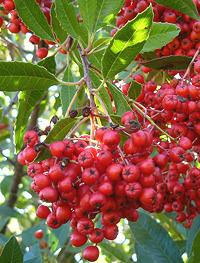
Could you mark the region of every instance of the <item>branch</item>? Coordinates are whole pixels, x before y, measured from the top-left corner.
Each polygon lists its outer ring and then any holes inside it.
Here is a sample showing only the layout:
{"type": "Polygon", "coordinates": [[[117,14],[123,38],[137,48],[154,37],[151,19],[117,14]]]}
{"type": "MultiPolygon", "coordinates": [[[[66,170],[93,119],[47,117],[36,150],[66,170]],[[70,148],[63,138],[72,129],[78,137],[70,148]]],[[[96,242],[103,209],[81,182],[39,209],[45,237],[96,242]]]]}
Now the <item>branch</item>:
{"type": "Polygon", "coordinates": [[[10,102],[8,106],[8,107],[3,110],[3,116],[6,116],[10,110],[11,110],[13,105],[16,104],[16,103],[18,100],[19,91],[17,91],[15,95],[11,101],[10,102]]]}
{"type": "Polygon", "coordinates": [[[189,74],[191,70],[192,66],[198,55],[200,51],[200,47],[199,47],[196,52],[194,56],[193,57],[193,58],[188,67],[182,79],[182,83],[184,81],[189,74]]]}
{"type": "Polygon", "coordinates": [[[3,157],[7,159],[7,160],[11,165],[15,166],[15,162],[4,154],[2,149],[0,147],[0,153],[3,157]]]}
{"type": "Polygon", "coordinates": [[[90,63],[89,63],[87,58],[86,55],[84,55],[81,49],[80,45],[78,45],[78,48],[80,56],[82,61],[84,74],[84,78],[87,86],[89,90],[90,104],[91,109],[95,109],[96,107],[95,101],[94,100],[93,87],[91,79],[89,75],[89,67],[90,63]]]}

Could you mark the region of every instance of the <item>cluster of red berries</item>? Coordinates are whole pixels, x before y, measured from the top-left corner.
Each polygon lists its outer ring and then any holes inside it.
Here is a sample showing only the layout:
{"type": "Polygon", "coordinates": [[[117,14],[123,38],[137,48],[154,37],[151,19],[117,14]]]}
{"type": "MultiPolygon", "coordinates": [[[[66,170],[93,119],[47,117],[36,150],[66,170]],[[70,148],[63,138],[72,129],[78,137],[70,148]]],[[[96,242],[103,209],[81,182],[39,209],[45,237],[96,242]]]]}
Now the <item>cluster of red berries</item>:
{"type": "Polygon", "coordinates": [[[114,240],[118,233],[118,224],[123,217],[131,221],[137,221],[139,215],[137,209],[142,208],[149,212],[177,212],[176,220],[188,228],[192,225],[193,220],[200,212],[200,171],[196,166],[196,161],[199,161],[200,145],[200,106],[199,102],[200,94],[199,76],[200,72],[200,63],[198,59],[194,65],[195,74],[191,81],[174,80],[170,83],[166,83],[159,87],[151,81],[143,85],[142,93],[138,98],[136,103],[141,110],[146,109],[146,113],[162,130],[157,129],[141,112],[134,110],[124,113],[121,119],[122,126],[103,127],[96,130],[95,145],[89,145],[90,138],[84,135],[79,138],[69,138],[46,145],[52,157],[40,162],[34,162],[41,145],[37,131],[27,131],[24,137],[24,142],[27,146],[18,156],[18,161],[23,165],[28,165],[27,173],[33,180],[31,187],[39,195],[40,199],[50,205],[42,204],[37,208],[37,216],[42,219],[46,219],[47,225],[52,228],[57,228],[69,221],[73,231],[71,235],[71,245],[78,247],[89,241],[93,243],[85,248],[83,254],[84,260],[95,261],[99,256],[99,250],[97,246],[103,239],[114,240]],[[129,137],[122,145],[121,140],[122,133],[129,137]]]}
{"type": "MultiPolygon", "coordinates": [[[[126,24],[128,21],[133,19],[139,13],[143,12],[151,3],[153,7],[154,17],[154,21],[159,22],[172,23],[177,25],[180,29],[180,33],[178,37],[177,37],[170,43],[161,49],[156,51],[157,56],[182,55],[190,56],[194,56],[195,52],[200,46],[200,22],[193,19],[188,16],[181,13],[175,10],[172,10],[158,4],[153,0],[126,0],[123,7],[118,14],[116,22],[117,27],[119,28],[126,24]]],[[[199,12],[200,13],[200,0],[193,0],[199,12]]],[[[114,29],[111,33],[112,36],[116,33],[117,29],[114,29]]]]}
{"type": "MultiPolygon", "coordinates": [[[[0,0],[0,5],[2,5],[3,9],[1,12],[3,16],[0,16],[0,28],[3,26],[4,22],[4,16],[7,16],[7,18],[5,21],[6,26],[9,31],[16,34],[21,32],[24,34],[31,33],[29,29],[27,27],[22,21],[17,12],[15,9],[15,4],[13,0],[0,0]],[[7,23],[7,19],[9,20],[9,23],[7,23]]],[[[41,59],[46,57],[48,54],[49,45],[54,45],[54,42],[53,42],[46,40],[42,40],[37,36],[33,34],[29,37],[29,41],[33,44],[38,46],[38,48],[36,52],[37,57],[41,59]]],[[[37,0],[37,4],[38,3],[48,22],[49,24],[50,22],[50,11],[52,3],[52,0],[37,0]]]]}

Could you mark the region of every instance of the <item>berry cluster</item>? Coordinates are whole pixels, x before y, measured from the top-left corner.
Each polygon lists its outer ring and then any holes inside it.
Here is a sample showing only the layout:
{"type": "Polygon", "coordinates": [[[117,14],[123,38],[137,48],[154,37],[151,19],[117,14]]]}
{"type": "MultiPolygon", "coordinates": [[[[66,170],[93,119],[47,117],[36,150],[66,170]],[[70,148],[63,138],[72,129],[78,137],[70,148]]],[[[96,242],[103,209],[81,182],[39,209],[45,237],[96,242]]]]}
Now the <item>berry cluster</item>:
{"type": "MultiPolygon", "coordinates": [[[[2,13],[2,16],[0,16],[0,28],[5,24],[7,28],[11,33],[16,33],[14,34],[20,33],[20,32],[24,34],[31,33],[29,29],[27,27],[22,21],[17,12],[15,9],[15,4],[13,0],[0,0],[0,5],[2,5],[3,9],[0,14],[2,13]],[[6,23],[8,19],[9,23],[6,23]],[[3,18],[6,17],[6,19],[3,18]]],[[[48,54],[49,45],[54,45],[54,43],[47,40],[42,40],[37,36],[33,34],[29,37],[29,41],[33,44],[38,46],[38,48],[36,52],[37,57],[41,59],[46,57],[48,54]]],[[[38,3],[48,22],[49,24],[50,22],[50,11],[52,3],[52,1],[50,0],[37,0],[37,4],[38,3]]]]}
{"type": "Polygon", "coordinates": [[[194,218],[200,213],[200,170],[196,167],[196,163],[199,159],[200,145],[200,86],[199,82],[200,66],[200,61],[198,58],[194,65],[194,75],[190,81],[173,79],[170,83],[165,83],[160,86],[151,81],[143,84],[142,93],[133,104],[133,110],[124,113],[121,119],[122,126],[112,125],[112,129],[108,127],[97,128],[94,141],[90,141],[90,137],[85,135],[78,138],[67,138],[62,141],[57,141],[47,145],[41,143],[37,131],[27,131],[24,137],[25,148],[18,156],[18,161],[23,165],[28,165],[27,173],[33,180],[31,187],[39,196],[42,201],[50,205],[42,204],[37,208],[37,216],[42,219],[46,219],[47,225],[52,228],[57,228],[69,221],[73,230],[70,241],[72,245],[78,247],[83,245],[88,241],[94,244],[86,247],[83,252],[84,259],[91,261],[97,260],[99,253],[98,245],[103,239],[114,240],[118,235],[118,224],[122,218],[132,221],[137,221],[139,216],[137,209],[142,208],[149,212],[173,212],[177,214],[176,221],[182,223],[187,229],[191,226],[194,218]],[[51,158],[38,162],[33,162],[42,146],[47,148],[51,154],[51,158]],[[127,137],[123,144],[121,139],[123,135],[127,137]]]}
{"type": "MultiPolygon", "coordinates": [[[[200,46],[200,22],[193,19],[175,10],[172,10],[165,7],[157,4],[154,0],[126,0],[123,7],[120,11],[117,18],[116,23],[117,27],[119,28],[126,24],[126,22],[133,19],[139,13],[143,11],[152,3],[154,14],[154,21],[159,22],[172,23],[177,25],[181,29],[179,36],[177,37],[170,43],[161,49],[156,51],[157,56],[182,55],[190,56],[194,56],[195,52],[200,46]]],[[[200,4],[199,0],[194,0],[198,10],[200,13],[200,4]]],[[[112,36],[116,33],[117,29],[114,29],[111,33],[112,36]]]]}

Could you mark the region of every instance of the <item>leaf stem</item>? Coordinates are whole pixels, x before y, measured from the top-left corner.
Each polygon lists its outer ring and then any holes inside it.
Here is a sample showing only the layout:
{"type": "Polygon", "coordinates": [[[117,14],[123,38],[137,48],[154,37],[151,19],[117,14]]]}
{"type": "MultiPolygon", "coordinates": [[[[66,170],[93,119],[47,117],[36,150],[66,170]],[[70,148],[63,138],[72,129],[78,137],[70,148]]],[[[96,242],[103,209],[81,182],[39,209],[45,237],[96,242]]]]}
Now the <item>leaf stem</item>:
{"type": "Polygon", "coordinates": [[[78,81],[76,82],[67,82],[59,80],[60,84],[64,86],[77,86],[75,85],[80,86],[85,82],[85,79],[83,78],[78,81]]]}
{"type": "Polygon", "coordinates": [[[194,56],[193,57],[193,58],[188,67],[182,79],[182,84],[183,82],[190,73],[192,66],[200,51],[200,47],[199,47],[196,52],[194,56]]]}
{"type": "Polygon", "coordinates": [[[86,117],[82,119],[69,131],[68,136],[69,138],[81,125],[89,119],[89,117],[86,117]]]}
{"type": "Polygon", "coordinates": [[[80,85],[72,99],[68,107],[65,117],[68,117],[69,116],[69,112],[70,112],[75,101],[78,95],[80,90],[81,90],[82,86],[83,85],[80,85]]]}
{"type": "Polygon", "coordinates": [[[154,122],[150,116],[149,116],[144,112],[143,111],[143,110],[138,107],[135,102],[132,102],[132,106],[145,118],[155,127],[161,132],[167,136],[167,137],[176,142],[176,139],[171,136],[162,129],[154,122]]]}

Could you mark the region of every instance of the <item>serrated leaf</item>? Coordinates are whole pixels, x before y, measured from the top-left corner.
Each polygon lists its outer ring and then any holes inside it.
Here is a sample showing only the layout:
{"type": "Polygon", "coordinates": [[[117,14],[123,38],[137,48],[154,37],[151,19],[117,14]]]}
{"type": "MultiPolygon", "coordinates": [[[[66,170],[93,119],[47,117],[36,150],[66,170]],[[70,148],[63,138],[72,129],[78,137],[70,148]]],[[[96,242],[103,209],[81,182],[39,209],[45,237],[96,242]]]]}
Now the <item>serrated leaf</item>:
{"type": "Polygon", "coordinates": [[[150,263],[148,262],[157,263],[183,263],[180,252],[175,243],[164,228],[147,214],[140,211],[140,216],[139,220],[135,223],[129,223],[132,234],[134,239],[136,243],[136,251],[138,263],[150,263]]]}
{"type": "Polygon", "coordinates": [[[196,234],[192,244],[192,253],[190,259],[189,263],[190,262],[191,263],[195,263],[199,261],[200,257],[200,251],[199,247],[200,241],[200,229],[196,234]]]}
{"type": "MultiPolygon", "coordinates": [[[[25,91],[20,92],[19,97],[18,110],[18,114],[16,119],[15,128],[15,140],[16,152],[20,151],[23,145],[23,137],[26,130],[29,117],[31,114],[36,104],[40,102],[44,96],[46,91],[42,90],[40,90],[38,85],[38,89],[35,90],[25,91]]],[[[52,74],[55,74],[56,68],[56,64],[54,55],[46,58],[38,63],[38,65],[42,66],[49,70],[52,74]]]]}
{"type": "Polygon", "coordinates": [[[170,42],[177,36],[179,35],[180,30],[176,25],[167,23],[153,23],[148,40],[146,42],[142,50],[142,53],[146,52],[150,52],[161,48],[166,45],[170,42]]]}
{"type": "Polygon", "coordinates": [[[198,20],[200,19],[199,16],[198,12],[193,0],[166,0],[155,0],[158,4],[180,11],[180,12],[185,14],[193,18],[198,20]]]}
{"type": "MultiPolygon", "coordinates": [[[[75,124],[77,122],[81,120],[77,118],[63,118],[56,123],[53,128],[48,135],[44,142],[45,143],[49,144],[49,143],[60,140],[63,140],[68,133],[75,124]]],[[[48,158],[51,156],[49,151],[45,148],[39,153],[39,154],[35,161],[40,161],[48,158]]]]}
{"type": "Polygon", "coordinates": [[[187,69],[192,59],[191,57],[183,56],[165,56],[167,57],[163,57],[150,60],[142,63],[144,66],[152,68],[158,70],[162,70],[160,69],[167,70],[182,70],[187,69]]]}
{"type": "Polygon", "coordinates": [[[109,115],[114,113],[113,110],[112,102],[109,94],[108,93],[108,92],[104,86],[102,85],[98,92],[99,96],[104,103],[107,110],[109,114],[109,115]]]}
{"type": "Polygon", "coordinates": [[[79,7],[81,15],[85,24],[90,32],[94,32],[94,33],[105,24],[109,22],[118,12],[123,4],[124,0],[116,0],[114,5],[112,1],[108,0],[78,0],[79,7]]]}
{"type": "Polygon", "coordinates": [[[55,74],[56,72],[56,65],[55,56],[50,56],[48,57],[47,57],[44,59],[38,62],[38,65],[46,68],[50,73],[55,74]]]}
{"type": "Polygon", "coordinates": [[[59,242],[59,246],[58,244],[59,247],[63,247],[65,243],[66,243],[69,238],[69,234],[70,228],[69,223],[68,223],[63,225],[58,229],[54,229],[53,228],[52,233],[55,235],[59,242]]]}
{"type": "Polygon", "coordinates": [[[116,115],[121,115],[125,112],[131,110],[131,108],[127,101],[125,96],[117,87],[110,83],[107,83],[108,88],[112,95],[116,108],[116,115]]]}
{"type": "Polygon", "coordinates": [[[81,16],[83,18],[83,22],[86,26],[88,28],[89,32],[93,32],[96,19],[96,15],[97,5],[98,0],[78,0],[79,7],[81,16]]]}
{"type": "MultiPolygon", "coordinates": [[[[76,86],[62,86],[61,89],[60,94],[61,98],[62,110],[63,116],[65,115],[71,101],[75,94],[77,90],[76,91],[76,86]]],[[[66,81],[73,82],[74,80],[71,69],[71,67],[68,67],[65,72],[63,80],[66,81]]],[[[75,103],[73,107],[72,109],[74,109],[75,105],[75,103]]]]}
{"type": "Polygon", "coordinates": [[[15,128],[15,142],[16,152],[20,151],[23,145],[23,137],[27,127],[28,120],[35,106],[40,99],[44,96],[45,92],[40,90],[34,90],[32,91],[26,91],[20,92],[19,99],[18,114],[16,119],[15,128]]]}
{"type": "Polygon", "coordinates": [[[191,228],[188,230],[187,235],[186,250],[188,257],[190,257],[192,253],[192,245],[196,235],[200,230],[200,216],[196,217],[193,223],[191,228]]]}
{"type": "Polygon", "coordinates": [[[15,236],[11,237],[5,245],[1,255],[0,258],[0,262],[5,263],[23,263],[23,256],[19,245],[15,237],[13,237],[15,236]]]}
{"type": "Polygon", "coordinates": [[[109,242],[105,242],[105,241],[100,243],[100,246],[104,254],[108,256],[109,258],[111,257],[116,260],[118,261],[116,262],[122,262],[131,263],[132,261],[127,253],[124,252],[120,247],[121,246],[112,246],[109,242]]]}
{"type": "Polygon", "coordinates": [[[152,24],[153,14],[152,8],[150,5],[144,12],[137,15],[137,17],[129,22],[116,33],[106,50],[102,60],[102,72],[105,79],[112,79],[118,73],[123,70],[132,62],[135,57],[142,49],[145,43],[149,36],[150,29],[152,24]]]}
{"type": "Polygon", "coordinates": [[[43,39],[47,39],[53,41],[55,40],[53,34],[45,16],[36,2],[37,1],[29,0],[25,0],[27,1],[21,0],[14,0],[17,12],[22,20],[30,30],[43,39]]]}
{"type": "Polygon", "coordinates": [[[129,98],[134,100],[137,99],[141,92],[142,88],[141,84],[137,83],[139,82],[133,81],[132,81],[131,85],[128,91],[128,94],[129,98]]]}
{"type": "Polygon", "coordinates": [[[83,29],[78,22],[74,6],[70,3],[64,0],[55,0],[56,14],[58,19],[60,23],[62,28],[68,32],[71,36],[77,39],[81,39],[84,41],[86,40],[85,33],[83,29]]]}
{"type": "Polygon", "coordinates": [[[66,30],[62,28],[58,19],[56,15],[55,7],[54,3],[51,9],[51,24],[54,32],[56,36],[60,41],[60,43],[62,43],[66,40],[67,36],[67,30],[66,30]]]}
{"type": "Polygon", "coordinates": [[[2,62],[1,60],[0,65],[0,90],[3,91],[13,91],[36,90],[44,90],[49,88],[49,87],[59,83],[59,81],[49,72],[43,67],[29,63],[21,62],[2,62]]]}
{"type": "Polygon", "coordinates": [[[94,32],[115,17],[116,14],[118,13],[124,2],[124,0],[115,0],[114,3],[112,1],[108,0],[99,0],[97,1],[97,5],[96,22],[94,28],[94,32]]]}

